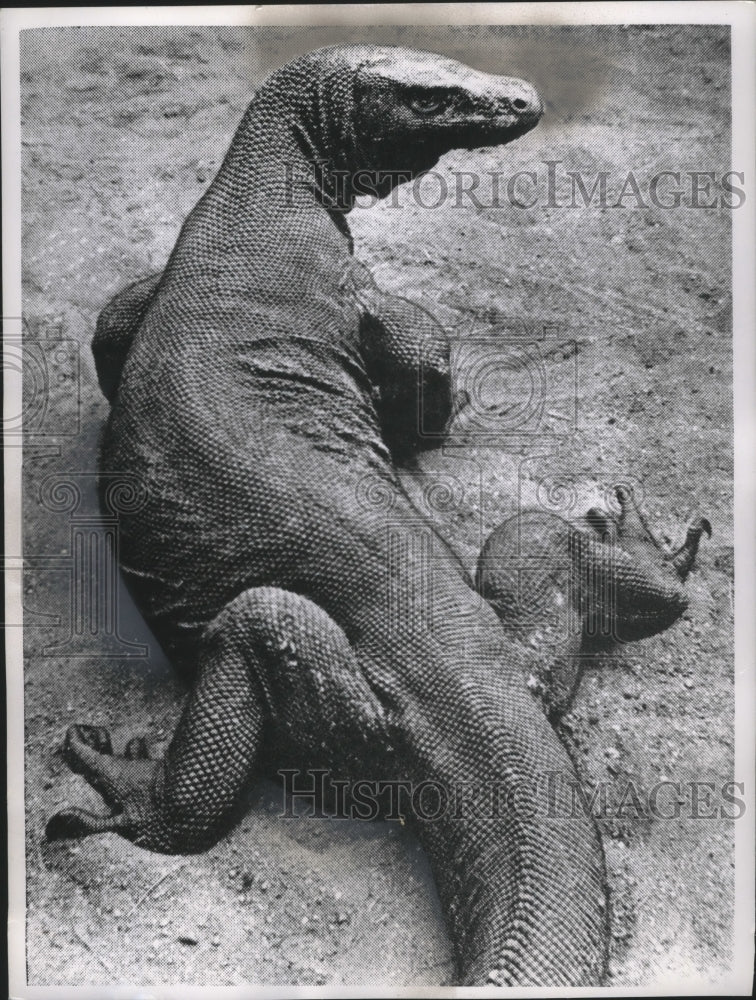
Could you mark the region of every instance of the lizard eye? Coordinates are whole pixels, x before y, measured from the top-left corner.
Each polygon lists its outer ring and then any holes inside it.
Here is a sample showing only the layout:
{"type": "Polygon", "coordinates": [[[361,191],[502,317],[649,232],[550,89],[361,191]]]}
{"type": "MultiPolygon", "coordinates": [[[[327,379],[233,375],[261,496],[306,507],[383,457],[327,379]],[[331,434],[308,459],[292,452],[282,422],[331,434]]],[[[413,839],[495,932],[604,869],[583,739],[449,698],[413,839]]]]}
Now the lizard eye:
{"type": "Polygon", "coordinates": [[[436,94],[418,94],[410,98],[407,105],[415,112],[419,114],[426,115],[432,114],[444,108],[447,102],[444,96],[436,94]]]}

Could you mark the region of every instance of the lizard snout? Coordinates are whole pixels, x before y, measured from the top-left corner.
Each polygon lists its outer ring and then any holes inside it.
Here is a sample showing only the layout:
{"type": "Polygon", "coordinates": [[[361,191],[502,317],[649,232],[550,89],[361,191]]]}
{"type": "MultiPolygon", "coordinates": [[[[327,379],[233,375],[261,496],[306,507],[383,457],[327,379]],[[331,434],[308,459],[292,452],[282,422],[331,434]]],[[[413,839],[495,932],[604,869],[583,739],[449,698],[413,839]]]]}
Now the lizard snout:
{"type": "Polygon", "coordinates": [[[508,80],[504,88],[504,93],[499,97],[498,102],[503,111],[507,111],[515,116],[523,126],[533,127],[539,121],[543,113],[543,104],[537,89],[527,82],[520,80],[508,80]]]}
{"type": "MultiPolygon", "coordinates": [[[[505,77],[488,77],[484,91],[478,98],[478,104],[469,110],[468,126],[470,134],[463,144],[470,148],[480,145],[503,145],[527,133],[537,125],[543,113],[543,104],[537,89],[525,80],[505,77]]],[[[466,131],[462,127],[461,136],[466,131]]]]}

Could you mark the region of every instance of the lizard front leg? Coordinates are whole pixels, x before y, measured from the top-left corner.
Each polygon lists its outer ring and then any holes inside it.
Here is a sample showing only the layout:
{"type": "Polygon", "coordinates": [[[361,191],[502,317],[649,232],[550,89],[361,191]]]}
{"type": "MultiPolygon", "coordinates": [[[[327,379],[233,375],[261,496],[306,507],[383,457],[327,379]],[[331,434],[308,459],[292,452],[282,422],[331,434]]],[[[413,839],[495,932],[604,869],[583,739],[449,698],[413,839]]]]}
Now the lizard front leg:
{"type": "Polygon", "coordinates": [[[378,408],[383,436],[396,463],[404,463],[416,452],[441,445],[455,409],[450,361],[450,347],[447,334],[434,317],[418,303],[380,290],[367,267],[354,261],[347,283],[360,308],[360,336],[368,374],[379,391],[378,408]]]}
{"type": "Polygon", "coordinates": [[[104,395],[112,403],[118,388],[122,371],[134,338],[150,305],[162,277],[160,273],[139,280],[116,295],[100,313],[92,343],[92,347],[99,384],[104,395]]]}

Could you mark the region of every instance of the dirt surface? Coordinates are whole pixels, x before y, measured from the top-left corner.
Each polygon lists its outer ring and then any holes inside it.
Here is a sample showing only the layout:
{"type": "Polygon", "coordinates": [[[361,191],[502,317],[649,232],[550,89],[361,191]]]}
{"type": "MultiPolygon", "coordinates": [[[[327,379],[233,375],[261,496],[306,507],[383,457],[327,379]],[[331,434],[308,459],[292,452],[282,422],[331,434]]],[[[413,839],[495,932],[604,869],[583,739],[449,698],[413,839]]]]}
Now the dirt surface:
{"type": "MultiPolygon", "coordinates": [[[[99,392],[89,349],[97,313],[116,290],[163,265],[186,215],[216,170],[255,85],[292,56],[333,40],[396,41],[446,53],[490,72],[506,72],[535,82],[546,99],[546,116],[538,129],[507,149],[448,155],[423,195],[426,205],[437,198],[433,183],[458,184],[455,170],[481,176],[479,200],[449,198],[429,209],[402,195],[399,208],[384,203],[351,214],[357,253],[385,288],[424,302],[455,334],[484,353],[496,339],[513,357],[505,391],[521,407],[497,448],[484,435],[459,441],[405,475],[410,490],[435,477],[460,491],[433,513],[471,567],[489,531],[541,485],[557,511],[574,514],[589,495],[620,481],[635,483],[658,524],[676,539],[693,513],[704,513],[714,526],[689,582],[691,610],[665,634],[629,647],[588,671],[564,727],[589,784],[620,795],[630,780],[643,797],[661,779],[684,783],[678,818],[609,814],[602,819],[613,896],[611,983],[656,985],[681,976],[715,980],[728,967],[732,945],[733,823],[723,819],[694,818],[712,806],[691,803],[690,782],[713,782],[713,811],[719,817],[722,784],[733,777],[732,549],[732,369],[730,211],[686,205],[664,210],[649,203],[648,181],[658,171],[715,171],[718,178],[730,168],[729,43],[725,28],[475,29],[143,29],[25,32],[22,38],[24,283],[28,371],[25,465],[28,980],[34,984],[141,983],[448,984],[453,980],[449,947],[427,865],[414,840],[397,824],[282,820],[280,790],[270,783],[254,788],[244,822],[208,853],[187,859],[149,854],[112,835],[47,845],[45,819],[66,802],[100,807],[83,779],[70,774],[58,750],[66,725],[77,720],[111,726],[116,742],[144,732],[156,753],[163,753],[180,710],[182,692],[156,645],[120,590],[118,634],[76,632],[77,540],[105,530],[97,521],[92,475],[107,404],[99,392]],[[607,171],[614,196],[633,169],[647,205],[570,207],[569,184],[551,203],[546,195],[547,160],[564,170],[607,171]],[[492,207],[487,172],[538,171],[539,204],[492,207]],[[513,330],[535,339],[544,377],[536,404],[513,330]],[[60,481],[75,482],[78,506],[60,481]]],[[[461,345],[456,373],[463,382],[475,366],[461,345]]]]}

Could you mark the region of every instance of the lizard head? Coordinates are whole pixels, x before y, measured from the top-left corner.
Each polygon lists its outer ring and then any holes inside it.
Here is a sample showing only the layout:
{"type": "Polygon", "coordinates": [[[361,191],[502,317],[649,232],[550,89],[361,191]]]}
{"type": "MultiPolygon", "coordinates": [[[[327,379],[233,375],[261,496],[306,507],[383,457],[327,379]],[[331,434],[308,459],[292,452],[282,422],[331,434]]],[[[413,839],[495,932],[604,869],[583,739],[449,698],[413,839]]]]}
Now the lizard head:
{"type": "Polygon", "coordinates": [[[403,170],[414,176],[433,167],[442,154],[451,150],[503,145],[525,134],[537,124],[542,114],[541,100],[535,88],[523,80],[476,71],[452,59],[417,50],[379,48],[359,66],[354,83],[354,111],[357,142],[367,166],[377,170],[403,170]]]}
{"type": "MultiPolygon", "coordinates": [[[[266,88],[275,99],[275,119],[286,122],[306,160],[347,177],[346,191],[339,207],[349,210],[357,193],[349,179],[370,173],[369,192],[384,198],[394,187],[431,169],[442,155],[450,150],[502,145],[522,136],[536,125],[542,115],[542,103],[534,86],[522,80],[478,71],[452,59],[430,52],[390,46],[355,45],[330,47],[309,53],[284,67],[270,78],[266,88]]],[[[326,177],[323,190],[334,187],[326,177]]]]}

